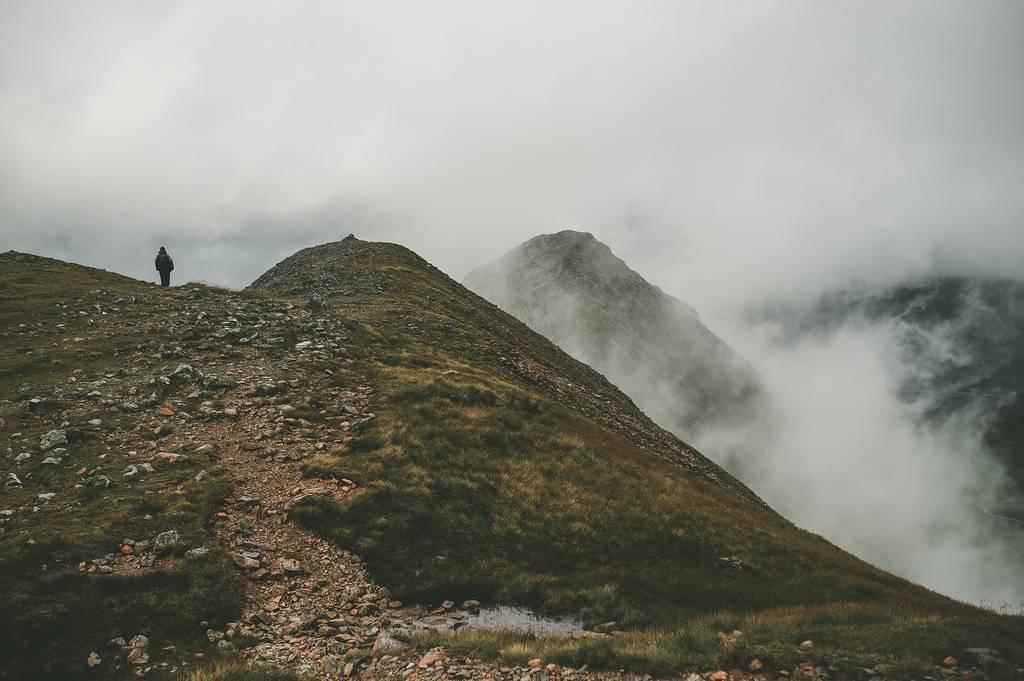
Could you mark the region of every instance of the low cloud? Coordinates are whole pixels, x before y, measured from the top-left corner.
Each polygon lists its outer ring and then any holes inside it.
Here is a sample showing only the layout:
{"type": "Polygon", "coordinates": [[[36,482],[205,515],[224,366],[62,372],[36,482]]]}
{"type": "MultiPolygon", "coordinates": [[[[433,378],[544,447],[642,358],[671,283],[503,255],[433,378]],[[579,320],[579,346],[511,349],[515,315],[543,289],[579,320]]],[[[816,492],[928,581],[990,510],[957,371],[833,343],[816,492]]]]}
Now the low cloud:
{"type": "MultiPolygon", "coordinates": [[[[936,396],[924,394],[909,402],[900,393],[907,380],[923,377],[955,350],[940,330],[929,342],[930,351],[908,358],[904,345],[907,330],[898,322],[868,323],[862,320],[847,323],[827,333],[817,333],[782,343],[777,329],[763,326],[737,335],[738,348],[759,368],[774,411],[771,437],[747,444],[740,454],[725,463],[744,478],[781,514],[873,563],[933,589],[968,601],[1017,607],[1024,602],[1024,588],[1019,577],[1024,558],[1019,549],[1022,528],[1010,527],[983,514],[1008,495],[1006,474],[983,443],[988,411],[967,406],[935,424],[922,418],[936,396]]],[[[708,452],[718,452],[713,436],[703,444],[708,452]]]]}

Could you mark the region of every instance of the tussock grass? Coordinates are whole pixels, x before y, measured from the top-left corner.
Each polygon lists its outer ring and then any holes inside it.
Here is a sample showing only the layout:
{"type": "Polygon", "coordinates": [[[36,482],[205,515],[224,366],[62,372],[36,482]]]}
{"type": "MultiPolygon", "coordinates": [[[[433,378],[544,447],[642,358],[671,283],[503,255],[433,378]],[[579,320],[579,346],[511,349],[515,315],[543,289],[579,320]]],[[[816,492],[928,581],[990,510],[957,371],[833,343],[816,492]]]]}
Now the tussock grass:
{"type": "Polygon", "coordinates": [[[239,661],[229,661],[194,669],[181,677],[184,681],[309,681],[309,677],[273,667],[261,667],[251,666],[239,661]]]}

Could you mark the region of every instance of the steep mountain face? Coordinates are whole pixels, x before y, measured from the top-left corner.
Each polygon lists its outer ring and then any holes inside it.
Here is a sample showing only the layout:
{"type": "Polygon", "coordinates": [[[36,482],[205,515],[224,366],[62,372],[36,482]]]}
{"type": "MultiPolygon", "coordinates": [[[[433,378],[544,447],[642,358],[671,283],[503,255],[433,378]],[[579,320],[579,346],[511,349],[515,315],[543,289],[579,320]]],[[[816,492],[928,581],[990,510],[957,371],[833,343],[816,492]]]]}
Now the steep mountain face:
{"type": "Polygon", "coordinates": [[[899,392],[905,401],[921,405],[922,424],[938,424],[966,415],[982,427],[985,444],[1004,465],[1016,488],[1001,499],[1000,509],[1024,520],[1024,282],[946,276],[877,290],[851,290],[829,293],[808,309],[776,308],[762,311],[760,316],[781,323],[787,341],[802,335],[828,333],[846,323],[888,324],[894,329],[907,370],[899,392]]]}
{"type": "MultiPolygon", "coordinates": [[[[779,517],[744,485],[654,423],[605,378],[401,246],[350,240],[299,251],[239,293],[195,284],[167,289],[82,266],[16,253],[0,254],[0,475],[5,481],[0,504],[0,678],[122,678],[150,667],[153,678],[175,678],[202,653],[284,665],[323,678],[405,678],[442,665],[456,678],[520,679],[541,645],[548,661],[669,673],[748,663],[755,654],[777,667],[817,674],[837,659],[858,667],[891,659],[925,667],[969,646],[986,645],[1024,663],[1019,621],[959,604],[878,570],[779,517]],[[574,614],[595,630],[576,640],[503,639],[489,648],[513,659],[466,663],[469,631],[440,641],[461,653],[423,664],[423,654],[437,639],[394,650],[389,639],[424,627],[452,632],[469,616],[435,604],[466,599],[529,605],[544,612],[574,614]],[[795,644],[810,637],[827,642],[796,652],[795,644]]],[[[580,681],[625,677],[574,671],[580,681]]]]}
{"type": "Polygon", "coordinates": [[[600,371],[625,392],[656,422],[685,439],[699,441],[704,431],[748,425],[756,421],[763,406],[761,389],[754,369],[701,323],[695,310],[647,282],[589,233],[565,231],[530,239],[497,260],[467,274],[465,285],[521,320],[578,359],[600,371]]]}

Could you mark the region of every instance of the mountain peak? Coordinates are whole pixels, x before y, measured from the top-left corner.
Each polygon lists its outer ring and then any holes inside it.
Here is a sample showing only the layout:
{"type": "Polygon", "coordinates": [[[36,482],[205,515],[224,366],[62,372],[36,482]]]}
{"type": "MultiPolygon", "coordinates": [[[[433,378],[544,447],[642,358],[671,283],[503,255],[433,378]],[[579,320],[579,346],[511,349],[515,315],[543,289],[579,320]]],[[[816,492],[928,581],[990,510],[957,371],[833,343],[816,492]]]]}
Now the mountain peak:
{"type": "Polygon", "coordinates": [[[751,420],[761,388],[752,368],[700,322],[694,309],[652,285],[589,233],[568,230],[534,237],[493,262],[469,273],[464,284],[541,332],[573,356],[603,372],[659,424],[688,441],[712,426],[751,420]]]}

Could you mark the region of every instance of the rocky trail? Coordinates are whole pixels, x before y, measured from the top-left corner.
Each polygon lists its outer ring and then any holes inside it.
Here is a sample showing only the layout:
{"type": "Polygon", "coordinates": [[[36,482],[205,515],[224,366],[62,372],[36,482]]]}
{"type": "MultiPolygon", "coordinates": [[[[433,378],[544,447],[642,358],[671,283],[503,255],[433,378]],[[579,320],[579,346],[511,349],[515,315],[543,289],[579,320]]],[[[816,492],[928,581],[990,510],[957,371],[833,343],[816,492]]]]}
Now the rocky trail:
{"type": "MultiPolygon", "coordinates": [[[[219,459],[232,483],[232,495],[217,516],[218,537],[231,552],[235,565],[245,575],[247,604],[242,621],[230,623],[224,631],[209,630],[208,637],[227,653],[237,649],[231,641],[245,641],[237,653],[254,664],[275,664],[327,681],[352,676],[382,679],[470,678],[491,679],[633,679],[635,675],[590,673],[534,662],[534,666],[500,667],[469,659],[448,657],[442,649],[419,651],[400,642],[414,631],[457,629],[478,605],[468,601],[460,611],[451,601],[432,609],[422,606],[404,606],[368,577],[358,557],[318,537],[288,520],[287,510],[306,495],[329,495],[341,501],[360,492],[352,481],[303,478],[301,470],[303,447],[289,438],[274,441],[274,410],[254,410],[243,417],[245,426],[219,425],[204,435],[219,442],[219,459]]],[[[368,408],[370,390],[361,386],[357,403],[362,414],[368,408]]],[[[285,419],[276,430],[285,430],[290,419],[285,419]]]]}

